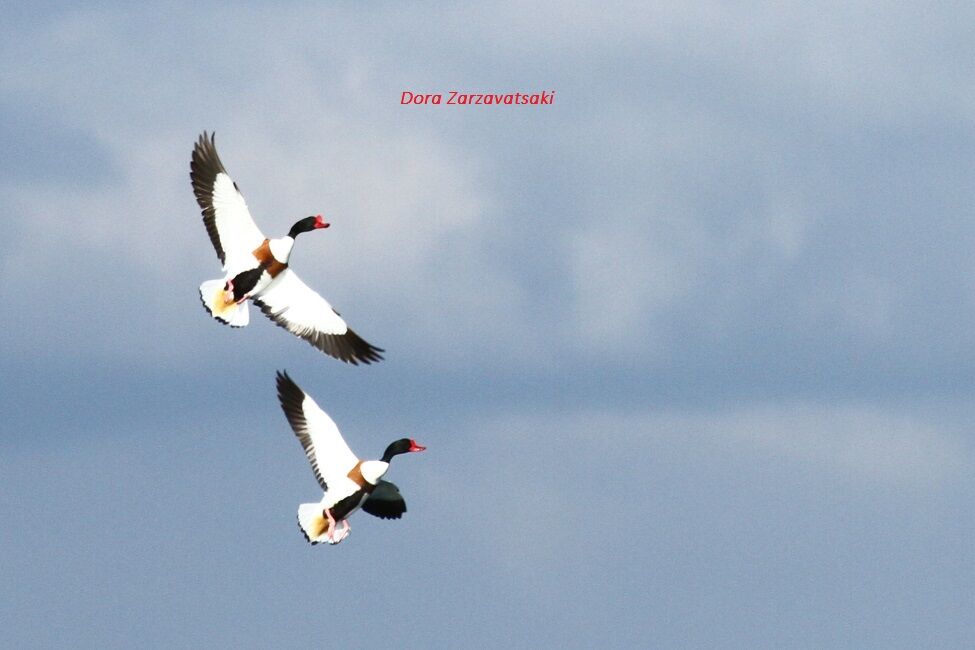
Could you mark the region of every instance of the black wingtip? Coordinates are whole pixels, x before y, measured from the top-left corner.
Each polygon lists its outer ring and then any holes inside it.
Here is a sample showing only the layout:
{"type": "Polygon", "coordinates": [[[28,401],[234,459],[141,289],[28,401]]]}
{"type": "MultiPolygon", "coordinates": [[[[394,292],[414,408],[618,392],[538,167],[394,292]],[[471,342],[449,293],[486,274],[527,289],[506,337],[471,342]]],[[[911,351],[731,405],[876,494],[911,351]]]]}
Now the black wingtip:
{"type": "Polygon", "coordinates": [[[216,176],[220,173],[227,173],[215,148],[215,135],[204,131],[195,143],[190,162],[190,178],[194,193],[201,211],[206,229],[221,263],[225,263],[225,253],[222,247],[215,222],[215,209],[213,205],[213,193],[216,176]]]}
{"type": "Polygon", "coordinates": [[[208,143],[212,146],[215,144],[215,132],[209,132],[205,129],[198,138],[197,142],[199,146],[203,146],[208,143]]]}
{"type": "Polygon", "coordinates": [[[278,326],[283,328],[302,339],[317,349],[332,357],[357,367],[360,363],[366,365],[384,360],[383,354],[385,350],[372,345],[363,339],[349,327],[344,334],[329,334],[315,330],[305,333],[297,333],[292,330],[289,323],[280,311],[276,312],[266,303],[262,302],[259,298],[254,298],[253,302],[260,310],[278,326]]]}
{"type": "Polygon", "coordinates": [[[313,346],[335,358],[352,365],[367,365],[384,360],[382,353],[386,350],[374,346],[363,339],[354,331],[350,327],[345,334],[337,335],[318,333],[317,336],[306,338],[313,346]]]}
{"type": "Polygon", "coordinates": [[[286,412],[288,403],[299,407],[304,398],[304,392],[290,377],[287,372],[279,370],[276,374],[276,383],[279,399],[286,412]]]}
{"type": "Polygon", "coordinates": [[[290,425],[296,433],[303,430],[306,424],[303,406],[306,395],[302,389],[291,379],[287,372],[278,371],[276,377],[277,394],[280,405],[290,425]]]}
{"type": "Polygon", "coordinates": [[[389,481],[380,480],[370,496],[364,501],[361,507],[364,512],[384,520],[391,520],[400,519],[407,510],[406,504],[397,486],[389,481]]]}

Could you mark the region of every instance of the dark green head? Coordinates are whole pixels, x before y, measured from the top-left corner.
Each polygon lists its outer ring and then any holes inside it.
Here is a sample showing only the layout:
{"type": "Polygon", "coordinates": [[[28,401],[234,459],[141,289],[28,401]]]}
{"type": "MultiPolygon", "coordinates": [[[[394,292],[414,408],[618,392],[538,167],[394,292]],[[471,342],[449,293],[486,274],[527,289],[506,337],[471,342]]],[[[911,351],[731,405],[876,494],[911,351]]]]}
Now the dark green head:
{"type": "Polygon", "coordinates": [[[412,439],[406,438],[402,438],[390,444],[387,448],[381,460],[389,464],[393,456],[405,453],[425,451],[426,447],[419,445],[412,439]]]}
{"type": "Polygon", "coordinates": [[[292,227],[288,234],[292,239],[296,238],[299,234],[313,230],[318,229],[328,228],[330,224],[324,221],[321,214],[307,217],[296,222],[292,227]]]}

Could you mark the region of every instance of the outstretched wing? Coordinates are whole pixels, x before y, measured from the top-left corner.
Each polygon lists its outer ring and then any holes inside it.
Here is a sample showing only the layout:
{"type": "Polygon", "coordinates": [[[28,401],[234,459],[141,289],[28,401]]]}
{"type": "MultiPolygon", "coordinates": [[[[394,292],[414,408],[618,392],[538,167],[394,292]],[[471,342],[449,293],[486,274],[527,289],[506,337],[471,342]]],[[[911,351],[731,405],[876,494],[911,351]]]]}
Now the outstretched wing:
{"type": "Polygon", "coordinates": [[[346,476],[359,460],[347,445],[333,420],[285,373],[277,372],[278,397],[283,410],[296,436],[303,447],[321,487],[327,491],[329,481],[335,482],[346,476]]]}
{"type": "Polygon", "coordinates": [[[381,360],[383,350],[373,346],[358,336],[324,298],[310,288],[291,269],[286,269],[277,276],[267,289],[254,298],[253,302],[275,323],[307,341],[316,348],[338,359],[356,365],[360,362],[366,364],[381,360]]]}
{"type": "Polygon", "coordinates": [[[371,515],[384,519],[399,519],[407,510],[405,502],[395,484],[381,479],[374,490],[362,505],[361,509],[371,515]]]}
{"type": "Polygon", "coordinates": [[[192,154],[190,176],[197,201],[202,210],[203,220],[213,246],[226,272],[238,272],[255,265],[251,253],[262,244],[265,238],[252,219],[245,202],[235,183],[226,171],[217,153],[213,136],[205,132],[199,137],[192,154]]]}

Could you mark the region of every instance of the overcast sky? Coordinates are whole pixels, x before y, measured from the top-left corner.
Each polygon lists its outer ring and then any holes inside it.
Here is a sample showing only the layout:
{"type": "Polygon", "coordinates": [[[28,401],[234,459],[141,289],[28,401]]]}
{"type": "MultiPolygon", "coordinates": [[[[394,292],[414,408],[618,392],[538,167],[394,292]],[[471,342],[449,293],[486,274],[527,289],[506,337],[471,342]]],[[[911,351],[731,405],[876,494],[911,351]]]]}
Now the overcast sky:
{"type": "Polygon", "coordinates": [[[286,8],[194,2],[173,10],[102,2],[81,11],[25,2],[0,9],[0,383],[0,646],[199,647],[962,647],[975,639],[973,390],[975,386],[975,44],[969,3],[668,3],[508,3],[475,9],[438,3],[310,3],[286,8]],[[361,336],[388,351],[383,364],[353,368],[326,357],[253,312],[244,331],[219,326],[200,308],[196,287],[221,273],[188,182],[190,151],[202,130],[216,131],[218,151],[265,233],[280,237],[298,218],[322,212],[333,227],[299,239],[291,267],[330,300],[361,336]],[[398,523],[355,515],[351,536],[338,547],[308,546],[294,522],[298,503],[320,499],[320,489],[274,397],[274,370],[284,369],[332,415],[357,453],[376,458],[390,441],[408,434],[429,451],[397,459],[390,473],[410,506],[398,523]],[[552,106],[402,106],[401,92],[557,92],[552,106]]]}

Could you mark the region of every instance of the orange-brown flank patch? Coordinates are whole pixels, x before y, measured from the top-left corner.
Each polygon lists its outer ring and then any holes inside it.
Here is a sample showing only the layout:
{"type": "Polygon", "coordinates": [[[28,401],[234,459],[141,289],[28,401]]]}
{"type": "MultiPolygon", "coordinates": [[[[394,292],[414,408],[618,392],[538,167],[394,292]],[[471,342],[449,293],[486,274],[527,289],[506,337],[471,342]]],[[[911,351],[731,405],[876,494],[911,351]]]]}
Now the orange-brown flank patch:
{"type": "Polygon", "coordinates": [[[264,266],[271,277],[275,277],[287,268],[287,264],[281,262],[276,259],[271,252],[269,245],[269,240],[265,239],[263,243],[256,249],[252,253],[257,260],[264,266]]]}
{"type": "Polygon", "coordinates": [[[360,460],[349,472],[347,475],[350,479],[366,492],[370,493],[377,487],[367,482],[363,476],[361,470],[362,461],[360,460]]]}

